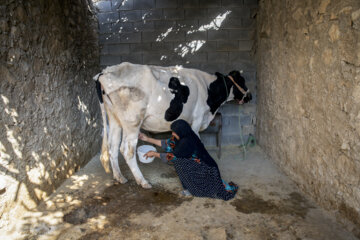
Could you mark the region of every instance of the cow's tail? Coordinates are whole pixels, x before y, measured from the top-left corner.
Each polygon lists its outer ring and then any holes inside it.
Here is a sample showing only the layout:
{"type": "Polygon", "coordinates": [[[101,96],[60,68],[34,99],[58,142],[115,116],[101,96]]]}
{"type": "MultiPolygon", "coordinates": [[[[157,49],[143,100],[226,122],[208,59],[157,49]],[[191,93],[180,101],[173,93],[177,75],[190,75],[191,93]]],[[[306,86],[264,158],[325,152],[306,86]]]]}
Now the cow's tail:
{"type": "Polygon", "coordinates": [[[110,173],[110,161],[108,145],[108,136],[107,129],[108,131],[107,122],[107,117],[105,108],[103,100],[103,92],[99,78],[102,74],[103,73],[99,73],[93,78],[95,81],[96,85],[96,89],[100,104],[103,122],[103,138],[101,151],[100,160],[102,165],[105,170],[106,173],[110,173]]]}

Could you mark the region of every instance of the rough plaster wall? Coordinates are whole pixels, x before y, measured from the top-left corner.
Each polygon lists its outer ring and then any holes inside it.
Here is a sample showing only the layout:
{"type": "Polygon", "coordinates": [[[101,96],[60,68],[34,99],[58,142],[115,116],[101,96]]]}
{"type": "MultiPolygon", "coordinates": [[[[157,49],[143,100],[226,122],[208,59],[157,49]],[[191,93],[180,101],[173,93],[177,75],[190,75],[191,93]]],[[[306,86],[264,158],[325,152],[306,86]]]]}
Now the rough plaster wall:
{"type": "Polygon", "coordinates": [[[278,0],[276,1],[261,1],[257,22],[258,26],[257,36],[258,40],[257,56],[258,84],[257,134],[260,144],[267,152],[304,190],[312,195],[319,203],[330,209],[338,209],[341,214],[360,225],[360,40],[360,1],[356,0],[337,1],[333,0],[323,0],[295,1],[278,0]]]}
{"type": "MultiPolygon", "coordinates": [[[[251,0],[121,0],[95,1],[98,9],[101,54],[100,62],[102,66],[114,65],[126,61],[134,63],[166,66],[179,65],[199,69],[213,74],[218,71],[226,74],[233,70],[243,70],[247,85],[251,90],[254,100],[250,103],[242,107],[232,104],[228,104],[222,108],[223,117],[223,144],[232,145],[237,145],[241,144],[240,132],[244,135],[245,142],[249,134],[254,134],[255,130],[256,94],[255,78],[256,70],[252,52],[256,26],[254,17],[257,9],[257,0],[251,0]]],[[[215,136],[202,134],[202,138],[206,145],[216,145],[215,136]]]]}
{"type": "Polygon", "coordinates": [[[0,108],[0,212],[3,221],[9,215],[3,214],[11,208],[15,210],[20,204],[31,208],[55,189],[59,184],[73,173],[89,159],[98,152],[100,137],[98,125],[99,114],[98,103],[94,88],[92,77],[99,69],[99,57],[97,39],[96,22],[94,16],[89,9],[87,1],[83,0],[72,1],[68,0],[44,1],[15,1],[8,0],[1,1],[0,8],[0,108]]]}

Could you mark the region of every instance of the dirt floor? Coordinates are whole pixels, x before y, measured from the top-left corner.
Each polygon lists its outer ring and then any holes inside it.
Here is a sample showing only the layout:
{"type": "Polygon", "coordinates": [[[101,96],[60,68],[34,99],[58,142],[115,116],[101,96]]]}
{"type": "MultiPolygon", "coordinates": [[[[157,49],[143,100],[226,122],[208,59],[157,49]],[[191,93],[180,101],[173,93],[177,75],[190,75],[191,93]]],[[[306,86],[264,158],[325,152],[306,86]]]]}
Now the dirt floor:
{"type": "Polygon", "coordinates": [[[113,182],[111,175],[104,172],[97,156],[84,168],[65,182],[62,186],[35,210],[24,213],[23,217],[7,228],[3,239],[145,239],[203,239],[207,240],[244,239],[282,239],[286,240],[325,239],[357,239],[350,231],[357,232],[353,226],[343,220],[341,225],[336,220],[336,214],[322,210],[316,204],[299,192],[297,186],[278,170],[274,164],[268,160],[259,147],[252,147],[247,153],[245,158],[240,148],[225,148],[221,160],[217,160],[224,180],[233,181],[239,184],[239,191],[236,198],[227,202],[221,200],[187,197],[181,197],[177,194],[182,188],[173,167],[156,160],[149,164],[140,164],[143,174],[152,183],[153,188],[149,190],[137,186],[128,168],[122,159],[120,162],[123,173],[130,180],[124,185],[113,182]]]}

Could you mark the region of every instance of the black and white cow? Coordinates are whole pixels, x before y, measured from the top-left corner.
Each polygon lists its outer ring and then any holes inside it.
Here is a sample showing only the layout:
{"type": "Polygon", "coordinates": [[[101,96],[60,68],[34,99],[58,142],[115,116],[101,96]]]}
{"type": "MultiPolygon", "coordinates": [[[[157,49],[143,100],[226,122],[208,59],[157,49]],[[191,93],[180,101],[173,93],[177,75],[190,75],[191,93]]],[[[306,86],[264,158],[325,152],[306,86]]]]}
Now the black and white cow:
{"type": "Polygon", "coordinates": [[[239,71],[232,71],[226,76],[219,73],[212,75],[199,70],[176,67],[166,67],[139,65],[125,62],[118,65],[108,67],[94,77],[97,87],[103,119],[104,131],[101,155],[100,159],[106,172],[110,172],[109,159],[111,164],[114,178],[123,184],[128,180],[122,175],[118,163],[118,149],[122,153],[138,184],[145,188],[151,188],[150,184],[144,178],[137,164],[135,152],[140,128],[152,132],[169,132],[172,121],[179,119],[184,119],[190,124],[195,132],[206,129],[221,105],[228,101],[235,99],[241,104],[251,101],[251,94],[245,85],[245,81],[239,71]],[[110,127],[107,128],[107,121],[110,127]]]}

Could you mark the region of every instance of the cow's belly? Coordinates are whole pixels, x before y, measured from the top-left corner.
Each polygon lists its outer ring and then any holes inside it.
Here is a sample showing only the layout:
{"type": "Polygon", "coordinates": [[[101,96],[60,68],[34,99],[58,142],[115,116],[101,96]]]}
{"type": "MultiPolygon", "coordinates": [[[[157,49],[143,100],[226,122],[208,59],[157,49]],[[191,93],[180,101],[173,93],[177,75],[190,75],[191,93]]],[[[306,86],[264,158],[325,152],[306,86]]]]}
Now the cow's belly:
{"type": "MultiPolygon", "coordinates": [[[[159,119],[158,117],[154,116],[148,116],[144,121],[141,127],[143,129],[147,131],[153,132],[155,133],[171,131],[170,126],[172,122],[169,122],[164,119],[159,119]]],[[[184,118],[180,116],[178,119],[182,119],[186,120],[191,126],[191,120],[184,118]]]]}
{"type": "MultiPolygon", "coordinates": [[[[165,110],[162,114],[156,115],[151,115],[146,116],[144,120],[141,128],[148,131],[157,133],[158,132],[164,132],[171,131],[170,126],[172,122],[166,121],[164,117],[165,115],[165,110]]],[[[191,114],[187,113],[186,115],[184,112],[176,119],[181,119],[185,120],[191,125],[192,123],[191,114]]]]}
{"type": "Polygon", "coordinates": [[[158,118],[154,116],[148,116],[144,121],[141,128],[147,131],[154,132],[154,133],[165,132],[170,131],[170,128],[171,122],[168,122],[164,120],[158,118]]]}
{"type": "MultiPolygon", "coordinates": [[[[176,119],[182,119],[188,122],[192,126],[194,121],[199,123],[196,124],[201,132],[206,129],[211,121],[215,115],[212,115],[208,109],[200,109],[194,108],[192,104],[188,104],[186,107],[185,105],[182,114],[176,119]]],[[[170,128],[171,122],[165,120],[165,113],[166,109],[161,109],[162,107],[158,104],[157,112],[153,111],[147,111],[147,115],[144,120],[141,128],[148,131],[153,132],[166,132],[171,130],[170,128]],[[153,112],[154,114],[149,113],[153,112]]]]}
{"type": "MultiPolygon", "coordinates": [[[[145,117],[142,126],[143,129],[148,131],[155,132],[163,132],[170,131],[170,126],[173,121],[165,121],[165,113],[168,109],[170,105],[173,95],[167,92],[163,91],[154,91],[152,94],[153,98],[150,101],[147,108],[145,117]]],[[[194,111],[194,107],[196,104],[197,98],[196,94],[190,94],[189,98],[186,104],[184,104],[180,116],[176,119],[182,119],[187,121],[191,125],[193,121],[194,111]]]]}

